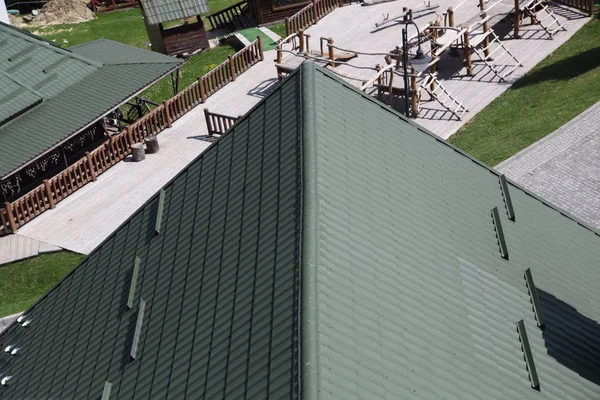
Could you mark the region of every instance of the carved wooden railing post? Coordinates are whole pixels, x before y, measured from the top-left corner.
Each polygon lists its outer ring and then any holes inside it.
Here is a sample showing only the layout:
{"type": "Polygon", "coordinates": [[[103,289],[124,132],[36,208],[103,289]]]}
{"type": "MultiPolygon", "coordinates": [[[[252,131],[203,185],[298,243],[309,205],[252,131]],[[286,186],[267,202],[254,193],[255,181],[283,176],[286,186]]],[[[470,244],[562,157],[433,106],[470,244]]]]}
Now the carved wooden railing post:
{"type": "Polygon", "coordinates": [[[15,217],[14,217],[12,204],[8,202],[5,202],[5,206],[7,213],[9,223],[11,232],[14,233],[17,231],[17,225],[15,221],[15,217]]]}
{"type": "Polygon", "coordinates": [[[260,61],[263,61],[264,59],[264,54],[263,49],[261,36],[257,36],[258,44],[259,53],[259,57],[260,61]]]}
{"type": "Polygon", "coordinates": [[[312,6],[313,16],[313,24],[316,24],[318,21],[317,4],[317,0],[313,0],[312,6]]]}
{"type": "Polygon", "coordinates": [[[228,55],[229,70],[230,74],[231,81],[235,81],[236,78],[234,60],[233,62],[233,57],[230,55],[228,55]]]}
{"type": "Polygon", "coordinates": [[[165,100],[163,104],[166,114],[167,121],[167,125],[170,129],[172,126],[172,121],[170,113],[170,102],[169,100],[165,100]]]}
{"type": "Polygon", "coordinates": [[[85,155],[88,166],[89,167],[92,180],[93,181],[95,181],[97,175],[95,170],[92,154],[91,156],[90,152],[86,152],[85,155]]]}
{"type": "Polygon", "coordinates": [[[135,143],[133,140],[131,128],[131,126],[127,126],[126,128],[128,141],[129,141],[129,146],[130,146],[135,143]]]}
{"type": "Polygon", "coordinates": [[[468,29],[467,29],[464,34],[464,48],[466,60],[466,65],[467,73],[468,77],[473,75],[471,53],[469,48],[470,44],[470,40],[469,33],[468,29]]]}
{"type": "Polygon", "coordinates": [[[52,193],[51,186],[48,180],[46,179],[43,180],[43,181],[45,189],[49,204],[51,209],[55,208],[55,202],[52,193]]]}
{"type": "Polygon", "coordinates": [[[290,35],[290,18],[286,16],[285,21],[286,37],[290,35]]]}
{"type": "Polygon", "coordinates": [[[198,82],[200,89],[201,103],[204,103],[206,100],[206,96],[203,79],[202,77],[198,77],[198,82]]]}

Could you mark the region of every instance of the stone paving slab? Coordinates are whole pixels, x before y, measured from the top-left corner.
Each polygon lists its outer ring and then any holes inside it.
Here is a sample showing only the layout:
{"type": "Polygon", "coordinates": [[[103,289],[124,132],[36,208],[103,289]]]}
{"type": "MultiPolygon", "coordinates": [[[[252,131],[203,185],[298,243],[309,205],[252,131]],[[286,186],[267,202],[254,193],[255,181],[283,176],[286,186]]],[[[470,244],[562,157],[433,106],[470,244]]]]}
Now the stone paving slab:
{"type": "Polygon", "coordinates": [[[3,318],[0,318],[0,334],[14,321],[21,315],[21,313],[17,313],[3,318]]]}
{"type": "Polygon", "coordinates": [[[6,264],[35,256],[45,253],[61,251],[63,249],[54,245],[18,234],[0,237],[0,265],[6,264]]]}
{"type": "Polygon", "coordinates": [[[503,173],[510,179],[572,215],[597,231],[600,231],[600,101],[551,134],[537,142],[496,166],[496,169],[503,173]]]}

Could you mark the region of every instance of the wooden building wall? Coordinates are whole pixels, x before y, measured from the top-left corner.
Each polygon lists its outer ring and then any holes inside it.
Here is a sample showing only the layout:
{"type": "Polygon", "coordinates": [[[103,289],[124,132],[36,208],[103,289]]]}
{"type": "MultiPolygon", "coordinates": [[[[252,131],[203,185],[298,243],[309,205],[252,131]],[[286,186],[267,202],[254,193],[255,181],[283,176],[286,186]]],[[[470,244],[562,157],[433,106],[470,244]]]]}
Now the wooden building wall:
{"type": "Polygon", "coordinates": [[[166,55],[176,55],[184,53],[191,53],[199,49],[204,49],[209,47],[209,45],[204,25],[199,17],[197,22],[185,24],[166,29],[162,29],[162,35],[164,48],[166,55]]]}
{"type": "Polygon", "coordinates": [[[311,2],[309,1],[294,2],[294,0],[287,0],[288,4],[282,5],[280,0],[251,0],[250,8],[253,10],[258,20],[258,24],[264,24],[282,20],[293,15],[308,4],[311,2]]]}

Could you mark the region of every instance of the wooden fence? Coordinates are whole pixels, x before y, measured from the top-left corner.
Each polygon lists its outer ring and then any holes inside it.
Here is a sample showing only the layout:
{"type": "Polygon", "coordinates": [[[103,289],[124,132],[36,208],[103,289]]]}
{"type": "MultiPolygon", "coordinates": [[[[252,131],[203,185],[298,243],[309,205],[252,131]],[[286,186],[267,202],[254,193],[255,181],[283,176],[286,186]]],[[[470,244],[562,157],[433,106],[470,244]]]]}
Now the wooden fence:
{"type": "Polygon", "coordinates": [[[591,17],[593,14],[594,0],[556,0],[557,3],[572,7],[581,10],[585,12],[591,17]]]}
{"type": "Polygon", "coordinates": [[[345,1],[343,0],[313,0],[312,2],[292,16],[285,19],[286,37],[296,32],[307,28],[312,25],[317,23],[320,19],[335,9],[344,5],[345,1]]]}
{"type": "Polygon", "coordinates": [[[107,140],[98,147],[70,166],[13,202],[6,202],[0,210],[0,236],[16,232],[18,228],[48,209],[54,208],[56,204],[91,181],[130,154],[132,144],[143,142],[145,138],[160,133],[178,119],[199,104],[205,102],[208,97],[243,73],[253,65],[264,59],[261,40],[259,36],[254,42],[203,76],[172,98],[166,101],[116,135],[107,140]]]}
{"type": "Polygon", "coordinates": [[[212,29],[224,28],[230,23],[239,15],[243,13],[244,9],[248,4],[248,0],[244,0],[217,12],[213,14],[206,16],[211,25],[212,29]]]}
{"type": "Polygon", "coordinates": [[[116,9],[138,7],[139,5],[139,1],[135,0],[92,0],[91,4],[92,6],[92,10],[96,13],[108,12],[116,9]]]}
{"type": "Polygon", "coordinates": [[[209,135],[211,136],[215,134],[221,135],[227,132],[237,121],[241,117],[234,117],[215,113],[211,113],[206,107],[204,110],[207,127],[209,135]]]}

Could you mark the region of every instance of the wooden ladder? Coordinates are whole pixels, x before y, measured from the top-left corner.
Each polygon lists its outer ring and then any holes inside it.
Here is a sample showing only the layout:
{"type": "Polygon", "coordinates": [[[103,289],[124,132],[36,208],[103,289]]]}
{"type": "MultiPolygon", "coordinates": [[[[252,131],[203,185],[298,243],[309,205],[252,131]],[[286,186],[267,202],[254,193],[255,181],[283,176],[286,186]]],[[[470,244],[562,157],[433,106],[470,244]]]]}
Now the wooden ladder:
{"type": "Polygon", "coordinates": [[[458,120],[461,120],[463,115],[469,111],[460,101],[445,88],[441,84],[434,74],[428,73],[420,84],[421,88],[427,92],[431,98],[435,100],[443,107],[457,117],[458,120]]]}
{"type": "Polygon", "coordinates": [[[524,13],[531,18],[533,22],[539,24],[542,28],[550,37],[552,39],[554,34],[562,30],[566,31],[566,29],[559,21],[554,13],[549,7],[544,0],[533,0],[526,5],[523,9],[524,13]],[[543,13],[541,19],[538,15],[538,13],[543,13]]]}
{"type": "Polygon", "coordinates": [[[479,57],[501,81],[506,81],[506,77],[511,74],[515,70],[522,65],[518,59],[511,53],[492,29],[491,28],[470,45],[471,51],[479,57]],[[495,48],[491,48],[493,44],[497,44],[495,48]],[[487,45],[485,44],[487,38],[487,45]]]}

